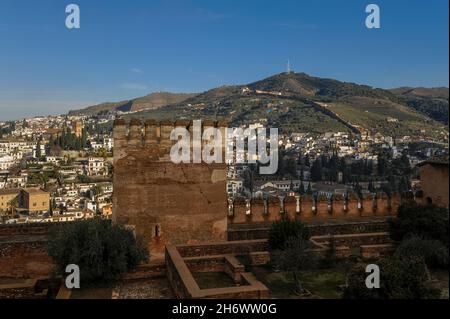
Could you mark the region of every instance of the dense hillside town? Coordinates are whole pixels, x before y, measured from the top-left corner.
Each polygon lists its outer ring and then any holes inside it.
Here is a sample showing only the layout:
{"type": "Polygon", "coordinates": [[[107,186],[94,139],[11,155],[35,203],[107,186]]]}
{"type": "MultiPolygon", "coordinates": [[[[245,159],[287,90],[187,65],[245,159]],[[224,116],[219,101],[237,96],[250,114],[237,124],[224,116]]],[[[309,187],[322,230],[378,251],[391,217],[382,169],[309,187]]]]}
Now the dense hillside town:
{"type": "MultiPolygon", "coordinates": [[[[94,115],[70,115],[38,117],[0,123],[0,200],[1,222],[6,224],[69,221],[90,218],[98,214],[109,219],[112,213],[112,155],[113,149],[112,122],[117,115],[122,116],[128,112],[105,111],[94,115]],[[27,202],[18,200],[25,194],[30,194],[27,202]]],[[[227,175],[227,191],[229,198],[243,197],[255,198],[293,193],[332,196],[337,193],[346,196],[351,193],[398,192],[421,192],[417,165],[432,157],[448,155],[448,132],[436,140],[419,136],[386,136],[366,130],[359,134],[349,130],[316,134],[308,132],[281,132],[279,138],[279,160],[277,173],[272,175],[258,175],[257,164],[229,164],[227,175]]],[[[246,126],[252,128],[263,127],[264,123],[256,122],[246,126]]]]}
{"type": "Polygon", "coordinates": [[[111,200],[112,192],[112,160],[113,140],[107,124],[113,117],[98,117],[94,118],[65,116],[47,116],[0,123],[0,200],[1,222],[6,224],[27,223],[41,223],[67,221],[91,218],[98,214],[108,219],[112,212],[111,200]],[[26,194],[27,200],[20,200],[26,194]]]}

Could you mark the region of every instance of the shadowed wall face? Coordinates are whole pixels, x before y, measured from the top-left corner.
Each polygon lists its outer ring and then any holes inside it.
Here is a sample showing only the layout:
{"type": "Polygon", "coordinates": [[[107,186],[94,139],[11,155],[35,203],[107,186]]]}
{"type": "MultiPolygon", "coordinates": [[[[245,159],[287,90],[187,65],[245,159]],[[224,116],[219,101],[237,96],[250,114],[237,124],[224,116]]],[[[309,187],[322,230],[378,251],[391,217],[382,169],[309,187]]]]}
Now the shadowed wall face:
{"type": "Polygon", "coordinates": [[[170,131],[174,126],[169,123],[147,122],[144,129],[137,121],[131,121],[129,130],[123,121],[117,120],[114,127],[114,177],[113,220],[121,224],[128,225],[134,228],[137,235],[141,235],[151,243],[153,251],[162,251],[166,243],[178,244],[192,242],[200,242],[222,240],[226,238],[227,199],[226,194],[226,164],[192,164],[188,163],[174,164],[169,157],[170,149],[174,142],[169,140],[170,131]]]}
{"type": "Polygon", "coordinates": [[[421,185],[423,192],[424,204],[434,204],[442,207],[449,208],[449,168],[448,163],[445,165],[441,164],[437,165],[428,164],[424,165],[420,168],[420,173],[421,185]]]}

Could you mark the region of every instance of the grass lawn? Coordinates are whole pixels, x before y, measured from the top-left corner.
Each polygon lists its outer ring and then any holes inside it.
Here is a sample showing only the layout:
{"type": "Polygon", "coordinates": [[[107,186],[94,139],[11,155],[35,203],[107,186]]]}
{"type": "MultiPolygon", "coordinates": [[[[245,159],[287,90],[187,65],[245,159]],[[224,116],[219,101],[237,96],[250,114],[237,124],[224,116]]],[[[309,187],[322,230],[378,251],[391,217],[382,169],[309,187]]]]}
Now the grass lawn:
{"type": "MultiPolygon", "coordinates": [[[[339,288],[339,286],[345,284],[345,275],[342,269],[333,268],[331,269],[324,269],[307,271],[301,272],[301,279],[304,287],[312,293],[311,298],[340,299],[343,292],[339,288]]],[[[294,283],[292,273],[288,272],[274,272],[268,267],[254,267],[253,271],[259,280],[261,280],[269,289],[272,297],[277,298],[301,298],[294,293],[294,283]]]]}

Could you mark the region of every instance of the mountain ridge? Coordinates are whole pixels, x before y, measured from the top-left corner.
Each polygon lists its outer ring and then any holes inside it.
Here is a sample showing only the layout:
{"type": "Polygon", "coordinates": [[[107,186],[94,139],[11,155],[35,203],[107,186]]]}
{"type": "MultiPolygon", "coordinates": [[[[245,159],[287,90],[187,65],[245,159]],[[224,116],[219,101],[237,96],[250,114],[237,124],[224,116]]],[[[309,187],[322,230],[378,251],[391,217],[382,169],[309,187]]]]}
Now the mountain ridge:
{"type": "Polygon", "coordinates": [[[165,106],[169,104],[177,103],[196,95],[198,93],[182,93],[160,92],[154,92],[143,96],[129,100],[125,100],[117,102],[106,102],[91,106],[81,109],[69,111],[68,115],[94,115],[100,112],[111,111],[139,111],[147,109],[154,109],[165,106]]]}
{"type": "Polygon", "coordinates": [[[444,129],[445,121],[437,122],[424,110],[416,109],[411,102],[420,102],[426,99],[437,100],[432,98],[414,97],[405,97],[387,90],[359,84],[311,76],[304,73],[291,73],[277,74],[261,80],[244,85],[223,86],[206,91],[181,102],[163,107],[157,110],[148,110],[133,114],[133,117],[177,120],[178,118],[191,119],[199,118],[206,119],[228,119],[232,125],[237,125],[255,122],[260,122],[268,126],[275,126],[288,131],[305,131],[321,133],[328,131],[354,129],[371,130],[396,136],[402,133],[406,135],[423,134],[437,135],[444,129]]]}
{"type": "Polygon", "coordinates": [[[284,131],[322,133],[328,131],[351,130],[370,130],[393,136],[401,134],[407,135],[422,134],[437,136],[443,131],[448,131],[446,117],[448,113],[448,99],[444,97],[449,88],[411,88],[405,87],[388,90],[350,82],[345,82],[333,79],[315,77],[304,73],[281,73],[247,84],[222,86],[197,94],[193,94],[177,102],[133,113],[132,117],[176,120],[177,119],[226,119],[233,125],[260,122],[267,126],[278,127],[284,131]]]}

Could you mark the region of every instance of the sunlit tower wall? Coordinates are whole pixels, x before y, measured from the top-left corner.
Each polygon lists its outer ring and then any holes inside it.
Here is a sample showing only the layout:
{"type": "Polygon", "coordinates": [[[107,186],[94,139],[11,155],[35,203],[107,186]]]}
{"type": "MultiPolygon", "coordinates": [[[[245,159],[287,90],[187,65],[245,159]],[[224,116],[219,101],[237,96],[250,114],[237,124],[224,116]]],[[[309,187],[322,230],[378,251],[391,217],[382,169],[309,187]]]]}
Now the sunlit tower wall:
{"type": "MultiPolygon", "coordinates": [[[[183,127],[192,132],[192,121],[161,121],[147,120],[144,124],[136,118],[127,123],[122,119],[117,119],[114,123],[114,168],[113,221],[127,226],[135,230],[136,235],[143,236],[150,244],[152,252],[162,251],[166,243],[175,244],[218,241],[226,239],[227,211],[226,176],[226,163],[221,163],[173,163],[170,158],[170,149],[176,142],[170,140],[170,133],[176,127],[183,127]]],[[[208,121],[203,121],[202,131],[208,127],[217,127],[223,132],[227,123],[208,121]]]]}

